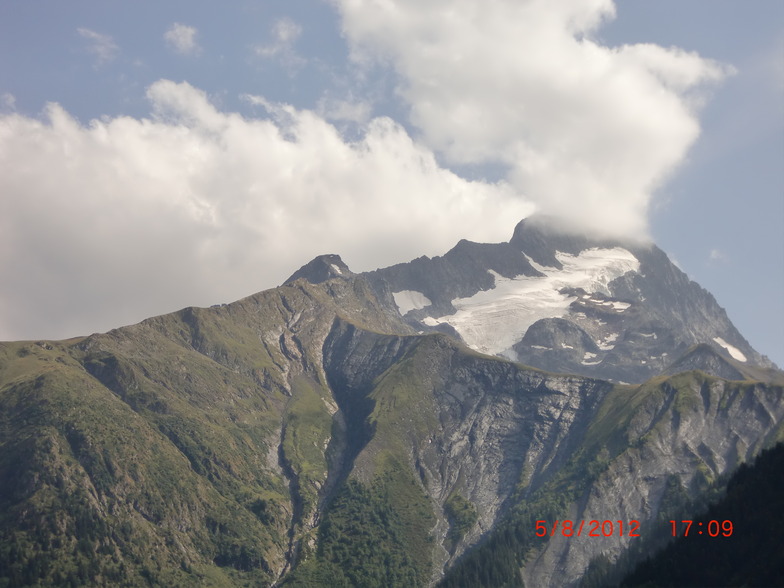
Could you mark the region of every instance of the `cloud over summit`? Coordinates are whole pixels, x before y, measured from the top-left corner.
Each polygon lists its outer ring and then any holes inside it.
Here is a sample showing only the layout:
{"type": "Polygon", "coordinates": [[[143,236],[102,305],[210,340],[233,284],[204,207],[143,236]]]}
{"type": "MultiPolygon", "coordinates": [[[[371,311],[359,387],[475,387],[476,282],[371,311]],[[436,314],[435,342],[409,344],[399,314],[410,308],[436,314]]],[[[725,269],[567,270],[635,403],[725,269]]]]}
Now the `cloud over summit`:
{"type": "Polygon", "coordinates": [[[596,36],[601,25],[616,14],[612,0],[455,0],[436,0],[424,4],[413,0],[392,0],[382,3],[365,0],[335,0],[343,17],[344,32],[360,62],[372,55],[381,64],[390,64],[398,74],[398,91],[409,106],[411,123],[421,131],[423,140],[453,164],[501,163],[508,168],[508,180],[526,197],[536,201],[541,211],[559,218],[569,227],[606,235],[630,237],[647,236],[647,214],[653,193],[681,162],[700,133],[696,112],[704,85],[721,80],[729,71],[716,63],[678,49],[646,44],[606,47],[596,36]]]}

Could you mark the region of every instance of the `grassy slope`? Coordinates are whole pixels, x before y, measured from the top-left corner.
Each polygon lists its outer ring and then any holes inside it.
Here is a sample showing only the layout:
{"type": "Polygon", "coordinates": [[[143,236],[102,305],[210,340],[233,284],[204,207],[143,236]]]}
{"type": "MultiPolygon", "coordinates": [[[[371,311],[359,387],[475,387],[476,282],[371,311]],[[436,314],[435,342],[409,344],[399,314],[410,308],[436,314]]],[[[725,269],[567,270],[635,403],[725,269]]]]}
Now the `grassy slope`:
{"type": "Polygon", "coordinates": [[[359,456],[349,479],[330,502],[320,528],[316,553],[287,579],[287,586],[323,586],[327,577],[331,586],[405,587],[426,585],[431,575],[433,543],[430,532],[435,520],[430,502],[409,461],[410,444],[425,435],[432,422],[433,409],[427,396],[421,393],[422,378],[417,365],[419,346],[375,379],[368,396],[373,400],[373,410],[366,419],[374,433],[372,439],[359,456]]]}
{"type": "Polygon", "coordinates": [[[10,365],[0,385],[0,462],[2,529],[1,570],[8,585],[81,583],[101,583],[190,585],[195,579],[208,585],[229,585],[243,577],[266,578],[276,538],[250,509],[240,508],[204,475],[194,471],[189,461],[154,424],[83,371],[62,345],[48,350],[37,345],[3,345],[3,364],[14,364],[13,355],[23,360],[24,367],[10,365]]]}
{"type": "Polygon", "coordinates": [[[339,282],[318,287],[303,283],[255,295],[230,305],[209,309],[188,309],[101,335],[61,342],[23,342],[0,345],[0,585],[108,583],[122,581],[129,585],[232,585],[270,581],[284,568],[292,516],[298,504],[313,510],[318,485],[326,479],[325,443],[331,429],[329,394],[320,367],[320,340],[340,310],[379,329],[401,328],[378,311],[363,282],[339,282]],[[284,462],[298,478],[292,489],[279,464],[281,444],[284,462]],[[301,495],[292,501],[291,490],[301,495]]]}

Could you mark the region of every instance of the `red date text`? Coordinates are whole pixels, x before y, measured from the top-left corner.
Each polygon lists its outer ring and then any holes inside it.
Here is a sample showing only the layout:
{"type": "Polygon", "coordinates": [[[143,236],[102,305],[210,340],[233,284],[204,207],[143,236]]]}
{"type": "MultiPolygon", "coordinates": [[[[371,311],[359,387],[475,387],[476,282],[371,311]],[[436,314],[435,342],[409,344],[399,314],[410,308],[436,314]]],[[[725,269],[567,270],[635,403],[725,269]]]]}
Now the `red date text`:
{"type": "Polygon", "coordinates": [[[535,534],[540,537],[553,536],[560,534],[565,537],[580,537],[584,535],[590,537],[608,537],[616,535],[620,537],[626,536],[633,537],[639,537],[640,522],[636,520],[625,522],[621,520],[594,520],[586,521],[556,520],[551,523],[544,520],[538,520],[535,526],[535,534]]]}

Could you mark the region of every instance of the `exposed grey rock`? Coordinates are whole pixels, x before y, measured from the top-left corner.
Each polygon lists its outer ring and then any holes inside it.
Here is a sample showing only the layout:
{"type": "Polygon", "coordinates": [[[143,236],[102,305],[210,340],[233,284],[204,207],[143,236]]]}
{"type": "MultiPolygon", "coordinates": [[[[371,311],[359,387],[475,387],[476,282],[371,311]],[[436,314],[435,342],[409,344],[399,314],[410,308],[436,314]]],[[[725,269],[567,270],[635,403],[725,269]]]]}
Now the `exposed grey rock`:
{"type": "MultiPolygon", "coordinates": [[[[397,423],[399,439],[409,447],[409,465],[432,500],[437,519],[434,582],[471,546],[491,533],[512,507],[555,479],[578,453],[585,464],[597,460],[605,464],[594,480],[585,480],[585,490],[561,517],[573,520],[640,520],[642,533],[656,522],[667,482],[676,475],[687,494],[696,496],[701,487],[697,480],[714,479],[751,457],[779,434],[784,420],[784,395],[780,386],[733,383],[692,372],[658,383],[620,389],[605,381],[575,376],[561,376],[532,370],[515,363],[473,354],[444,336],[402,337],[368,332],[338,320],[325,342],[325,369],[347,422],[351,448],[344,473],[369,482],[375,469],[375,456],[386,448],[367,419],[380,400],[378,384],[386,374],[405,361],[410,384],[420,391],[415,405],[408,405],[397,423]],[[448,522],[443,511],[445,500],[456,491],[476,506],[479,520],[454,550],[446,549],[448,522]],[[621,448],[596,445],[597,429],[625,442],[621,448]],[[429,429],[420,430],[418,422],[431,422],[429,429]]],[[[575,586],[593,558],[602,553],[615,560],[629,542],[616,534],[608,538],[552,538],[524,569],[526,586],[575,586]]],[[[566,340],[578,344],[585,336],[565,322],[544,321],[535,331],[536,341],[553,345],[566,340]]]]}
{"type": "Polygon", "coordinates": [[[519,361],[527,365],[536,366],[549,371],[560,373],[566,373],[573,364],[596,358],[601,351],[591,336],[574,322],[560,318],[540,319],[530,327],[521,341],[513,346],[519,361]]]}
{"type": "MultiPolygon", "coordinates": [[[[447,254],[432,259],[424,256],[414,260],[363,274],[377,291],[388,294],[395,291],[410,290],[421,292],[433,302],[426,312],[418,313],[408,319],[454,313],[455,309],[450,302],[455,298],[470,296],[481,290],[493,288],[494,280],[488,269],[508,278],[520,275],[542,276],[517,249],[507,243],[481,244],[461,239],[447,254]]],[[[386,302],[394,306],[390,295],[386,302]]]]}
{"type": "Polygon", "coordinates": [[[340,277],[347,278],[353,275],[346,264],[342,260],[339,255],[333,254],[326,254],[318,256],[308,263],[303,266],[285,281],[283,285],[288,285],[292,283],[296,280],[302,278],[313,284],[318,284],[333,278],[340,277]]]}
{"type": "Polygon", "coordinates": [[[664,373],[671,375],[691,370],[699,370],[705,373],[728,380],[742,380],[746,379],[741,366],[736,362],[721,355],[709,345],[701,344],[692,348],[667,368],[664,373]]]}
{"type": "Polygon", "coordinates": [[[662,524],[657,518],[667,480],[674,474],[687,492],[694,494],[698,477],[713,479],[752,457],[770,440],[771,422],[781,423],[784,413],[781,390],[760,385],[747,386],[742,393],[728,394],[733,387],[726,382],[694,379],[681,391],[671,387],[663,398],[652,394],[636,411],[629,430],[630,446],[618,456],[589,488],[583,499],[572,504],[567,517],[574,521],[587,520],[614,521],[617,527],[612,537],[569,538],[557,533],[522,571],[527,586],[548,587],[576,586],[592,558],[604,553],[613,562],[629,543],[629,536],[619,537],[617,521],[640,520],[640,535],[651,531],[653,525],[662,524]]]}
{"type": "MultiPolygon", "coordinates": [[[[393,311],[397,310],[392,294],[396,292],[415,291],[427,297],[433,303],[423,308],[409,311],[402,317],[411,327],[424,332],[438,331],[460,336],[454,328],[455,300],[469,298],[496,287],[495,275],[511,279],[518,277],[543,278],[542,271],[563,269],[558,254],[578,255],[587,250],[621,248],[631,253],[639,263],[639,268],[619,276],[603,288],[589,292],[580,288],[565,288],[560,293],[572,300],[566,310],[553,310],[549,319],[563,321],[556,323],[533,323],[531,337],[524,326],[519,339],[499,354],[539,368],[630,383],[640,383],[662,372],[694,345],[705,344],[712,346],[722,357],[732,359],[728,349],[715,343],[720,339],[743,354],[748,364],[771,368],[775,367],[769,360],[755,351],[737,330],[713,297],[676,267],[656,245],[592,239],[558,232],[545,219],[531,218],[519,222],[509,243],[479,244],[463,240],[442,257],[422,258],[364,274],[378,294],[380,301],[393,311]],[[585,333],[591,341],[582,336],[562,341],[555,347],[542,344],[541,328],[558,324],[560,332],[585,333]]],[[[508,322],[525,321],[525,317],[509,315],[508,322]]]]}

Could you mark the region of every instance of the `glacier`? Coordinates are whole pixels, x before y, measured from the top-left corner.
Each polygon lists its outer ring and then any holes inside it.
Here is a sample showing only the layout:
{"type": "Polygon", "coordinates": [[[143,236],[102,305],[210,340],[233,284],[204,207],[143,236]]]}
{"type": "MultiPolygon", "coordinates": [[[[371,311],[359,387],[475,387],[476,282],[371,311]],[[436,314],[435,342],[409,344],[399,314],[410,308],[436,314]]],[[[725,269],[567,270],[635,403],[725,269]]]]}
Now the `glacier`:
{"type": "MultiPolygon", "coordinates": [[[[528,258],[531,264],[543,277],[518,276],[513,278],[507,278],[491,270],[487,270],[494,278],[494,287],[477,293],[467,298],[457,298],[451,301],[457,312],[439,317],[430,317],[422,323],[432,326],[445,323],[451,325],[471,348],[490,355],[509,354],[513,345],[523,337],[530,326],[540,319],[565,317],[568,313],[570,304],[577,298],[562,292],[566,290],[580,288],[587,292],[610,295],[609,284],[615,279],[629,272],[639,271],[639,260],[625,248],[588,248],[577,255],[556,252],[556,258],[563,268],[543,266],[528,258]]],[[[395,300],[403,315],[405,298],[395,293],[395,300]]],[[[613,307],[622,312],[629,306],[621,302],[613,307]]]]}

